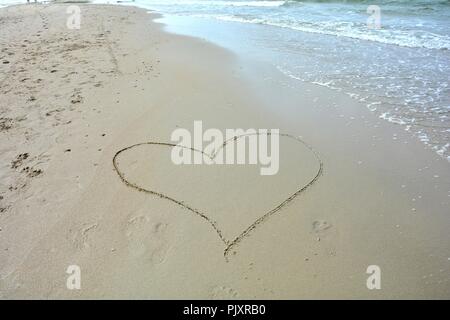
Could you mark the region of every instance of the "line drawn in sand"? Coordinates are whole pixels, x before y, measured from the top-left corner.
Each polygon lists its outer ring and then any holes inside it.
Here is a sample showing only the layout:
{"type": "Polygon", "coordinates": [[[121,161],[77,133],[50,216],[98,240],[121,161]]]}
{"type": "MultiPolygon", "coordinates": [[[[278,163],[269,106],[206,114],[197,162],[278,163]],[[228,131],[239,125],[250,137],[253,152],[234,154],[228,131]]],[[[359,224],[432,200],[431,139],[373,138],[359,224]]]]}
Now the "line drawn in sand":
{"type": "MultiPolygon", "coordinates": [[[[114,168],[122,182],[127,186],[141,192],[157,196],[170,201],[191,212],[203,219],[215,230],[221,241],[226,245],[223,253],[227,262],[229,252],[241,242],[246,237],[260,225],[265,222],[273,215],[278,212],[292,201],[303,192],[317,182],[323,172],[323,162],[318,154],[313,147],[298,137],[289,134],[279,133],[279,137],[284,137],[292,139],[303,145],[313,154],[319,165],[315,175],[305,184],[272,209],[264,213],[235,238],[231,240],[225,238],[216,221],[212,220],[207,214],[197,209],[192,207],[184,201],[176,199],[170,196],[154,190],[149,190],[127,180],[117,164],[117,160],[119,155],[134,148],[144,145],[156,145],[170,147],[186,148],[192,151],[201,153],[213,160],[218,151],[211,155],[205,153],[201,150],[178,145],[172,143],[148,141],[135,144],[123,148],[116,152],[112,160],[114,168]]],[[[224,142],[220,148],[224,148],[229,141],[236,140],[247,136],[258,135],[262,133],[251,133],[232,137],[224,142]]],[[[266,135],[274,134],[269,132],[266,135]]]]}

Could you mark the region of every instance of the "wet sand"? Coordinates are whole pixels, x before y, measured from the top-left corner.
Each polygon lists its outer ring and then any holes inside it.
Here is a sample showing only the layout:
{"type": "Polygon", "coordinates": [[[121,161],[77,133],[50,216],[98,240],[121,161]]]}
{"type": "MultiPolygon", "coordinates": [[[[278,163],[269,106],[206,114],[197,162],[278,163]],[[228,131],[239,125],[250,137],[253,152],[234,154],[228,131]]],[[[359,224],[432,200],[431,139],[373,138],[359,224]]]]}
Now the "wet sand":
{"type": "Polygon", "coordinates": [[[448,214],[450,182],[449,163],[423,147],[421,143],[393,124],[385,123],[349,97],[325,88],[287,79],[271,68],[243,63],[244,59],[203,40],[165,33],[160,25],[151,21],[158,15],[132,7],[81,5],[82,21],[81,30],[66,29],[66,5],[26,5],[0,9],[1,72],[0,123],[0,298],[223,298],[227,299],[368,298],[450,298],[450,218],[448,214]],[[192,129],[194,120],[202,120],[205,128],[275,128],[302,140],[280,138],[280,171],[274,176],[259,176],[256,166],[176,166],[169,161],[169,149],[149,144],[126,150],[113,159],[121,149],[145,142],[170,142],[171,133],[177,128],[192,129]],[[68,265],[78,265],[81,270],[81,290],[69,290],[66,286],[68,265]],[[367,290],[367,266],[376,264],[381,270],[381,290],[367,290]],[[301,190],[290,202],[258,223],[259,219],[301,190]],[[154,190],[179,202],[146,192],[138,189],[154,190]]]}

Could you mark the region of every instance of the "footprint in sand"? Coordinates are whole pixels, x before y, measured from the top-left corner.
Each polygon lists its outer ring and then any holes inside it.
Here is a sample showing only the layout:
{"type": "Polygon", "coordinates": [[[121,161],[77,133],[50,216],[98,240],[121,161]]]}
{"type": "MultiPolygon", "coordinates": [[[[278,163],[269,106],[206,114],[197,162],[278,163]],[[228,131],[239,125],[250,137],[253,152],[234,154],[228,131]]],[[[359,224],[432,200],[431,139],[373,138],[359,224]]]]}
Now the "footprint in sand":
{"type": "Polygon", "coordinates": [[[90,238],[92,234],[98,227],[98,223],[88,224],[84,223],[82,227],[73,231],[69,229],[69,234],[71,234],[71,239],[73,243],[76,248],[81,250],[82,249],[89,248],[90,246],[90,238]]]}
{"type": "Polygon", "coordinates": [[[323,232],[331,228],[332,226],[330,223],[324,220],[317,220],[312,223],[313,230],[314,232],[319,233],[323,232]]]}
{"type": "Polygon", "coordinates": [[[168,225],[165,223],[152,221],[149,217],[141,215],[128,220],[126,231],[126,235],[128,239],[128,247],[130,255],[135,258],[141,258],[148,261],[154,265],[164,262],[167,253],[170,248],[167,237],[167,229],[168,225]]]}
{"type": "Polygon", "coordinates": [[[29,157],[29,153],[23,153],[16,156],[16,158],[11,163],[11,167],[12,169],[16,169],[22,165],[23,161],[27,159],[29,157]]]}
{"type": "Polygon", "coordinates": [[[75,89],[73,94],[71,96],[71,103],[74,104],[82,103],[83,101],[84,100],[82,94],[81,96],[81,91],[78,87],[77,89],[75,89]]]}
{"type": "Polygon", "coordinates": [[[6,131],[12,128],[13,126],[13,119],[11,118],[2,118],[4,117],[0,118],[0,131],[6,131]]]}
{"type": "Polygon", "coordinates": [[[217,286],[212,289],[210,294],[211,298],[216,299],[235,299],[239,297],[239,295],[237,291],[232,288],[225,286],[217,286]]]}
{"type": "Polygon", "coordinates": [[[38,176],[42,174],[43,172],[43,170],[39,169],[35,169],[28,166],[22,169],[22,172],[26,173],[28,177],[33,178],[38,176]]]}

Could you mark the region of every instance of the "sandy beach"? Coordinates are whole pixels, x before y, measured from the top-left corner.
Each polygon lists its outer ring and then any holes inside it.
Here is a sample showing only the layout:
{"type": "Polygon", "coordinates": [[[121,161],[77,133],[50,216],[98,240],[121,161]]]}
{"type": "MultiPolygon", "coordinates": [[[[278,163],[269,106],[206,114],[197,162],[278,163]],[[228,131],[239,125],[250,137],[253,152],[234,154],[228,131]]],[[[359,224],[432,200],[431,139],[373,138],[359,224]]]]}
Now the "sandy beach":
{"type": "Polygon", "coordinates": [[[416,137],[370,112],[363,104],[342,93],[320,86],[287,78],[276,69],[241,56],[202,39],[165,32],[163,24],[154,21],[160,14],[129,6],[81,4],[81,29],[67,29],[67,4],[31,4],[0,8],[0,299],[136,299],[383,299],[450,298],[450,162],[425,147],[416,137]],[[280,164],[278,174],[264,177],[256,166],[178,166],[170,161],[171,148],[160,143],[171,143],[171,133],[178,128],[193,129],[194,121],[202,121],[205,128],[259,128],[278,129],[289,136],[280,136],[280,164]],[[374,264],[381,269],[381,290],[368,290],[366,269],[374,264]],[[67,289],[67,268],[73,264],[81,268],[81,289],[67,289]]]}

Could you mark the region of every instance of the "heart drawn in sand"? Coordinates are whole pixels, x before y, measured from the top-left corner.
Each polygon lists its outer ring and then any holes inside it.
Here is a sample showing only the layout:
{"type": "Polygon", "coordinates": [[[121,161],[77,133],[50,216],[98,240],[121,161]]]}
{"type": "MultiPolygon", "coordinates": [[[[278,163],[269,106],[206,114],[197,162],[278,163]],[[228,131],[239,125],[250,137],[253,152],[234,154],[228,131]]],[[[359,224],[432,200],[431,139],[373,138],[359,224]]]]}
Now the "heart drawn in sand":
{"type": "MultiPolygon", "coordinates": [[[[252,211],[257,211],[243,217],[250,220],[246,222],[244,218],[242,223],[246,223],[241,231],[230,237],[225,236],[223,227],[226,223],[219,224],[213,217],[214,211],[208,212],[197,208],[191,204],[200,198],[209,198],[201,191],[189,195],[191,202],[183,200],[179,194],[181,189],[189,192],[189,187],[181,181],[186,171],[181,171],[170,181],[169,175],[175,170],[187,170],[194,167],[199,169],[198,165],[174,165],[174,170],[166,170],[162,173],[155,173],[159,168],[157,162],[160,156],[161,165],[167,164],[167,161],[171,162],[170,157],[162,157],[160,153],[169,152],[174,147],[189,149],[193,152],[199,152],[213,160],[215,156],[206,154],[201,150],[180,146],[172,143],[147,141],[129,146],[117,151],[113,158],[113,165],[116,172],[125,185],[135,190],[162,198],[178,205],[199,217],[209,224],[216,233],[225,246],[224,255],[226,259],[231,249],[235,247],[248,235],[273,215],[278,212],[316,182],[323,172],[323,163],[318,154],[310,145],[299,138],[289,134],[278,133],[280,140],[289,140],[286,150],[286,158],[291,158],[295,148],[301,151],[302,158],[307,156],[316,164],[308,166],[315,168],[299,178],[293,180],[284,194],[279,194],[283,188],[275,188],[270,184],[265,189],[261,189],[267,196],[256,195],[255,207],[244,205],[243,214],[252,211]],[[138,176],[131,178],[125,173],[124,168],[128,169],[137,163],[138,159],[142,161],[142,157],[150,157],[148,163],[155,162],[156,167],[143,172],[153,171],[151,174],[160,174],[155,179],[154,175],[143,182],[137,182],[134,180],[142,180],[142,169],[138,176]],[[122,170],[119,164],[119,158],[124,157],[132,152],[136,153],[127,166],[123,165],[122,170]],[[145,185],[148,180],[155,181],[160,184],[150,187],[145,185]],[[260,208],[259,204],[269,206],[267,210],[260,208]],[[271,199],[266,200],[270,195],[274,195],[275,200],[271,199]],[[277,201],[268,205],[269,200],[277,201]],[[148,154],[150,150],[155,152],[148,154]]],[[[215,173],[203,174],[202,178],[197,177],[200,171],[192,171],[190,178],[187,173],[185,178],[191,185],[197,181],[209,183],[203,190],[211,193],[211,183],[216,181],[210,177],[215,173]]],[[[216,203],[228,198],[230,194],[236,196],[231,187],[224,190],[216,192],[216,203]]],[[[291,164],[286,175],[279,178],[282,182],[296,176],[292,169],[300,171],[301,165],[291,164]]],[[[230,182],[242,197],[245,204],[246,196],[241,183],[237,183],[230,182]]],[[[224,142],[222,148],[231,141],[244,138],[250,135],[259,135],[260,133],[253,133],[234,137],[224,142]]],[[[259,187],[261,183],[252,181],[248,190],[253,189],[253,186],[259,187]]],[[[249,170],[238,172],[238,177],[242,177],[242,172],[246,173],[249,170]]],[[[203,168],[208,167],[211,171],[212,166],[199,165],[203,168]]],[[[229,177],[228,172],[223,175],[225,180],[229,177]]],[[[223,185],[215,183],[217,189],[223,185]]],[[[215,165],[216,168],[225,166],[215,165]]],[[[201,201],[199,205],[206,205],[201,201]]],[[[263,185],[266,180],[261,180],[263,185]]],[[[275,133],[266,133],[270,135],[275,133]]],[[[245,180],[251,179],[241,178],[245,180]]]]}

